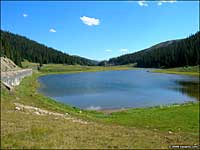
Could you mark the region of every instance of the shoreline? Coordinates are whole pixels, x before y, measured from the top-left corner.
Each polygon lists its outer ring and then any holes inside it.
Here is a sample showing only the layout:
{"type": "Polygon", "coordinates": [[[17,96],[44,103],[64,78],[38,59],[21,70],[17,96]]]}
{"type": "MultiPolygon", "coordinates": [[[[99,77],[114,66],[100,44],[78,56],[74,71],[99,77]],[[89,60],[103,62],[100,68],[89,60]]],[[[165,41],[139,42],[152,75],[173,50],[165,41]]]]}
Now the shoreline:
{"type": "Polygon", "coordinates": [[[152,73],[156,73],[171,74],[184,75],[189,76],[193,76],[198,78],[200,75],[200,73],[198,72],[189,72],[179,71],[175,71],[163,69],[161,70],[162,69],[159,69],[155,70],[151,70],[152,73]]]}
{"type": "MultiPolygon", "coordinates": [[[[67,104],[54,100],[54,99],[47,96],[42,93],[38,92],[38,90],[41,85],[41,84],[38,79],[39,77],[47,75],[56,74],[72,74],[88,72],[94,72],[111,71],[115,71],[128,70],[143,69],[147,69],[145,68],[137,68],[119,69],[115,69],[113,70],[109,68],[111,70],[87,70],[81,71],[63,72],[34,72],[31,77],[33,77],[32,82],[34,82],[38,85],[35,87],[34,88],[34,93],[36,93],[41,96],[45,99],[47,99],[48,103],[53,103],[57,105],[51,107],[52,110],[59,105],[59,108],[61,105],[63,109],[64,106],[64,111],[62,108],[62,112],[64,112],[66,108],[68,112],[68,108],[69,109],[73,111],[74,109],[76,110],[75,115],[77,115],[77,112],[82,111],[89,113],[91,112],[107,114],[111,114],[115,112],[121,112],[130,110],[145,109],[147,110],[153,108],[166,108],[177,105],[183,105],[192,104],[195,102],[191,102],[189,101],[185,103],[177,104],[176,103],[167,105],[161,105],[148,107],[136,108],[132,107],[126,108],[108,109],[92,110],[82,109],[77,107],[73,107],[72,105],[67,104]]],[[[29,78],[31,78],[30,77],[26,77],[29,78]]],[[[197,103],[199,103],[198,100],[197,103]]],[[[187,75],[189,74],[184,74],[187,75]]],[[[44,107],[46,107],[45,105],[44,107]]],[[[78,115],[80,115],[79,113],[78,115]]]]}
{"type": "Polygon", "coordinates": [[[117,108],[119,109],[115,108],[117,109],[105,109],[93,110],[91,111],[103,112],[101,113],[110,114],[116,112],[120,112],[125,111],[131,109],[135,109],[133,108],[117,108]]]}
{"type": "MultiPolygon", "coordinates": [[[[165,72],[165,70],[160,70],[164,72],[162,72],[161,73],[159,69],[151,68],[129,68],[123,69],[125,68],[117,69],[112,69],[110,66],[109,70],[89,70],[81,71],[63,72],[39,72],[39,75],[37,75],[36,80],[38,83],[40,87],[41,85],[41,84],[38,80],[39,77],[48,75],[65,74],[71,74],[88,73],[97,72],[110,71],[115,71],[132,70],[147,70],[149,72],[156,73],[173,74],[183,75],[190,76],[192,74],[183,74],[188,72],[178,72],[174,73],[170,72],[165,72]]],[[[57,101],[52,98],[48,97],[42,93],[40,92],[38,92],[39,87],[36,89],[38,93],[43,95],[43,96],[48,98],[59,103],[69,107],[79,109],[79,110],[90,111],[101,112],[99,113],[110,114],[116,112],[121,112],[133,109],[142,109],[155,108],[159,108],[168,107],[176,105],[183,105],[193,103],[197,103],[195,102],[189,101],[182,103],[178,104],[176,103],[163,105],[159,105],[147,107],[134,108],[134,107],[121,108],[105,109],[94,110],[82,109],[78,107],[74,107],[74,106],[57,101]]],[[[198,74],[199,76],[199,73],[193,72],[192,73],[196,74],[196,75],[192,75],[192,76],[197,77],[197,75],[198,74]]],[[[198,99],[197,102],[198,104],[198,99]]]]}
{"type": "MultiPolygon", "coordinates": [[[[114,109],[106,109],[92,110],[93,111],[101,112],[107,114],[115,113],[116,112],[120,112],[132,110],[141,109],[149,109],[160,108],[160,109],[172,107],[177,107],[181,106],[186,105],[196,104],[200,102],[198,100],[196,101],[189,101],[182,103],[175,103],[163,105],[158,105],[147,107],[134,107],[122,108],[116,109],[118,108],[114,109]]],[[[84,108],[83,110],[85,110],[84,108]]]]}

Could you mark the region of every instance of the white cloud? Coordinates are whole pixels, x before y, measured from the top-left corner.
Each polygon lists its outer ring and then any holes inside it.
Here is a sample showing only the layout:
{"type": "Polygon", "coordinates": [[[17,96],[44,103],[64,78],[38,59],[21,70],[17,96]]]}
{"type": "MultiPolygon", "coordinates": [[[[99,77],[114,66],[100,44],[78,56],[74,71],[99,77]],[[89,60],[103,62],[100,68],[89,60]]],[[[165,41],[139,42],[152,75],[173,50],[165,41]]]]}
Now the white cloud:
{"type": "Polygon", "coordinates": [[[123,48],[119,50],[122,52],[128,52],[128,49],[123,48]]]}
{"type": "Polygon", "coordinates": [[[162,0],[157,3],[159,6],[163,4],[164,3],[175,3],[177,1],[175,0],[162,0]]]}
{"type": "Polygon", "coordinates": [[[24,18],[28,17],[28,14],[24,14],[26,13],[22,14],[22,15],[24,18]]]}
{"type": "Polygon", "coordinates": [[[104,50],[107,52],[111,52],[113,50],[109,49],[104,50]]]}
{"type": "Polygon", "coordinates": [[[48,32],[52,32],[55,33],[56,31],[56,30],[52,28],[48,30],[50,31],[48,32]]]}
{"type": "Polygon", "coordinates": [[[100,24],[100,20],[95,18],[91,18],[86,16],[84,16],[80,17],[80,18],[84,24],[89,25],[87,26],[92,26],[96,25],[96,26],[100,24]]]}
{"type": "Polygon", "coordinates": [[[138,1],[138,3],[141,7],[145,6],[146,8],[148,6],[147,2],[144,0],[140,0],[142,1],[138,1]]]}

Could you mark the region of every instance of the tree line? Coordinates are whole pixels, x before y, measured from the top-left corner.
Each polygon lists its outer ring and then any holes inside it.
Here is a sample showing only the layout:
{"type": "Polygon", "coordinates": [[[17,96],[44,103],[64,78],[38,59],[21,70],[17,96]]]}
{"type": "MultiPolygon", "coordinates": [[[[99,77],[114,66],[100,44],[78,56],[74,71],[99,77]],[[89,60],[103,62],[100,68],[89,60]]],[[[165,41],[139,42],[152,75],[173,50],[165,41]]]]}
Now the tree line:
{"type": "MultiPolygon", "coordinates": [[[[123,65],[132,63],[137,64],[138,67],[155,68],[166,68],[186,66],[190,66],[199,65],[200,53],[200,32],[199,32],[186,38],[185,39],[169,41],[158,44],[147,49],[130,54],[123,55],[118,57],[109,59],[109,61],[103,61],[97,64],[101,66],[110,65],[123,65]]],[[[53,63],[59,63],[72,65],[76,64],[83,65],[96,65],[97,63],[96,61],[90,60],[82,57],[69,55],[60,51],[54,49],[38,43],[25,37],[15,34],[1,30],[1,56],[5,56],[9,58],[15,62],[19,66],[21,66],[21,62],[25,59],[31,62],[40,63],[40,65],[44,64],[53,63]]]]}
{"type": "MultiPolygon", "coordinates": [[[[186,66],[192,66],[199,65],[200,53],[200,32],[197,32],[197,33],[186,38],[185,39],[177,40],[170,41],[156,45],[150,48],[130,54],[123,55],[115,58],[111,58],[108,62],[106,62],[107,65],[122,65],[132,63],[137,63],[138,68],[139,67],[152,68],[168,68],[186,66]]],[[[98,64],[102,65],[106,65],[105,64],[105,62],[101,62],[98,64]]]]}
{"type": "Polygon", "coordinates": [[[44,64],[53,63],[59,63],[73,65],[77,64],[82,65],[94,65],[94,61],[87,59],[82,57],[69,55],[60,51],[57,50],[38,43],[25,37],[19,35],[4,31],[1,30],[1,56],[5,56],[9,58],[14,61],[17,65],[21,66],[21,62],[25,59],[31,62],[40,63],[40,65],[44,64]]]}

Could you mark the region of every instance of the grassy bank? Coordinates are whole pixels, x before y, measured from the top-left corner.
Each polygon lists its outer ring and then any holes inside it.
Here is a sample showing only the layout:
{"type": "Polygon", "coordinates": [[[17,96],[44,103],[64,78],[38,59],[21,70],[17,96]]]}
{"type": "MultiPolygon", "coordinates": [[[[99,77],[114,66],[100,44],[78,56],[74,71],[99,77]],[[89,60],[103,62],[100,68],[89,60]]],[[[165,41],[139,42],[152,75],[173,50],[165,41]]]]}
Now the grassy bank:
{"type": "Polygon", "coordinates": [[[199,122],[198,124],[199,116],[199,104],[197,103],[186,103],[188,104],[175,105],[177,104],[166,106],[147,108],[145,108],[129,109],[125,111],[112,113],[110,117],[104,117],[104,118],[107,122],[114,123],[126,126],[132,126],[140,128],[147,128],[156,130],[163,131],[182,132],[180,131],[191,133],[198,135],[199,131],[199,122]]]}
{"type": "Polygon", "coordinates": [[[165,69],[161,69],[153,70],[152,72],[162,73],[175,74],[186,75],[199,76],[199,66],[190,66],[186,67],[181,67],[175,68],[165,69]]]}
{"type": "Polygon", "coordinates": [[[1,87],[1,148],[168,148],[169,145],[188,145],[199,144],[199,103],[189,103],[176,106],[176,105],[161,107],[130,109],[124,111],[107,114],[99,112],[82,110],[80,114],[80,109],[71,107],[55,101],[37,92],[39,85],[37,78],[42,75],[57,73],[70,73],[90,71],[116,70],[133,69],[131,66],[103,67],[73,66],[55,65],[47,65],[42,67],[40,72],[34,74],[33,76],[25,78],[15,90],[11,92],[1,87]],[[53,116],[45,116],[33,114],[28,114],[24,112],[15,111],[14,101],[22,104],[34,106],[55,112],[63,113],[67,113],[74,117],[83,119],[88,121],[90,124],[84,125],[61,118],[56,118],[53,116]]]}
{"type": "Polygon", "coordinates": [[[41,68],[40,72],[46,74],[60,74],[71,73],[88,72],[106,71],[113,70],[125,70],[136,69],[140,69],[138,68],[134,68],[134,65],[133,64],[117,66],[106,66],[108,67],[100,66],[88,66],[72,65],[55,64],[48,64],[50,65],[45,65],[41,68]]]}

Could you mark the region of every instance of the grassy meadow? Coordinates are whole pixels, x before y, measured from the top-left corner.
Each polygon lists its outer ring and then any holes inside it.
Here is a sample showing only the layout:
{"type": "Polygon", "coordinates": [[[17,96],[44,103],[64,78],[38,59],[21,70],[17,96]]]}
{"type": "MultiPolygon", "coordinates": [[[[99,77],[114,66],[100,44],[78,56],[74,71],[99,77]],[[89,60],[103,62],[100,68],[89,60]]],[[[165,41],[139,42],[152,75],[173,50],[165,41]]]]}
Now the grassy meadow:
{"type": "MultiPolygon", "coordinates": [[[[161,106],[157,107],[145,108],[129,109],[118,112],[114,112],[110,113],[93,111],[81,110],[55,101],[37,92],[37,88],[40,86],[37,80],[38,77],[46,74],[65,73],[70,73],[89,72],[111,70],[118,70],[135,69],[132,65],[108,67],[86,66],[82,66],[59,65],[51,64],[49,65],[44,65],[39,72],[35,72],[32,76],[24,78],[19,86],[13,91],[9,91],[3,87],[1,87],[1,147],[6,149],[11,148],[31,148],[35,149],[42,148],[88,148],[111,148],[115,149],[120,148],[167,148],[171,145],[199,145],[199,102],[195,103],[190,103],[178,105],[161,106]],[[87,121],[89,124],[82,124],[62,118],[58,118],[51,115],[37,115],[32,113],[28,113],[24,111],[16,111],[14,103],[18,102],[25,105],[33,106],[54,112],[66,113],[75,118],[79,118],[87,121]]],[[[191,69],[187,74],[196,74],[195,70],[191,69]]],[[[175,71],[183,73],[181,70],[175,69],[175,71]]],[[[31,66],[26,63],[26,67],[31,66]]]]}
{"type": "Polygon", "coordinates": [[[199,76],[199,68],[200,66],[190,66],[186,67],[180,67],[176,68],[164,69],[159,69],[153,70],[153,72],[162,73],[177,74],[184,75],[188,75],[199,76]]]}

